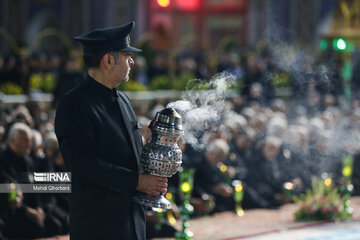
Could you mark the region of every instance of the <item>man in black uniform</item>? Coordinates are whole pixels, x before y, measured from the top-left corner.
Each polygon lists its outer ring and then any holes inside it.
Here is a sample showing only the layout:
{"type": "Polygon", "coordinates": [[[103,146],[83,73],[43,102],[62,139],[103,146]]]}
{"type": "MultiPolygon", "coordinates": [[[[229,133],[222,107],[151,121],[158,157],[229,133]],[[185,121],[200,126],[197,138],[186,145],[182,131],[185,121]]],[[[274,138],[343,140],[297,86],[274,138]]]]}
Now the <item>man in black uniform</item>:
{"type": "Polygon", "coordinates": [[[142,143],[139,126],[134,110],[128,97],[123,93],[115,90],[120,84],[128,81],[130,69],[134,62],[129,53],[142,51],[129,45],[129,35],[134,26],[134,21],[118,27],[98,29],[81,36],[74,38],[83,44],[84,50],[84,59],[88,69],[88,75],[87,80],[73,89],[63,98],[58,107],[55,122],[55,131],[58,138],[67,169],[72,172],[72,191],[70,199],[70,231],[71,239],[130,239],[145,239],[145,208],[132,200],[133,194],[138,191],[156,195],[165,193],[167,189],[167,179],[141,173],[139,158],[142,148],[142,143]]]}

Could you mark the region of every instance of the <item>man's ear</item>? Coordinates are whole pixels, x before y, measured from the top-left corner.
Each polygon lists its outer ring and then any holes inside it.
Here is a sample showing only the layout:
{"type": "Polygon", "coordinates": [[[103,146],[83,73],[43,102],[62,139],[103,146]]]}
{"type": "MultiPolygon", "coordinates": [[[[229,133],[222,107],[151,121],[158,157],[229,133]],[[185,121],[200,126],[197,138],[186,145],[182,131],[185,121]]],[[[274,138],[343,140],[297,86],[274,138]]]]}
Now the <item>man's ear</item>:
{"type": "Polygon", "coordinates": [[[112,55],[107,53],[102,57],[102,60],[101,60],[105,68],[108,70],[112,68],[114,64],[114,60],[112,55]]]}

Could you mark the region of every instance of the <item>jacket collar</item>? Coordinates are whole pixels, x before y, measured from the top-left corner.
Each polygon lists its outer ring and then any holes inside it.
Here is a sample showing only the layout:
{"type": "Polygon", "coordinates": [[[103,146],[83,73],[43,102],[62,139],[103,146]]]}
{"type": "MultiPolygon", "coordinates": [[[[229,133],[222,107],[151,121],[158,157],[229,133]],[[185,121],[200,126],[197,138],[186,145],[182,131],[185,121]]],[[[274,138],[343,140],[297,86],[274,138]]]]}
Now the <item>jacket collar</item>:
{"type": "Polygon", "coordinates": [[[102,98],[113,98],[114,90],[116,88],[111,89],[102,84],[94,79],[88,75],[86,80],[88,84],[91,89],[95,93],[102,98]]]}

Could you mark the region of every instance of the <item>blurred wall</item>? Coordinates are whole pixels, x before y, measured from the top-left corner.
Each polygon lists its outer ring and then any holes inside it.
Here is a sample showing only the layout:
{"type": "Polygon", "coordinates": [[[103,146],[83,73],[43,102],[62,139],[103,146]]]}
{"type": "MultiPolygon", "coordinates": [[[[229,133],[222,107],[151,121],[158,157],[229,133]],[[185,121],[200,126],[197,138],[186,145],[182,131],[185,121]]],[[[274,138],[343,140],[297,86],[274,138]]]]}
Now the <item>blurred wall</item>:
{"type": "MultiPolygon", "coordinates": [[[[95,28],[115,26],[131,20],[136,20],[137,16],[138,0],[127,1],[107,0],[13,0],[0,0],[0,42],[3,47],[0,51],[6,51],[9,40],[6,35],[13,37],[18,45],[30,47],[31,45],[35,50],[40,46],[32,46],[41,32],[45,29],[54,28],[60,30],[53,32],[46,32],[42,37],[46,38],[49,43],[59,41],[64,43],[64,36],[73,43],[71,38],[95,28]],[[61,40],[51,40],[51,38],[57,38],[61,40]]],[[[48,44],[47,48],[51,48],[52,44],[48,44]]]]}

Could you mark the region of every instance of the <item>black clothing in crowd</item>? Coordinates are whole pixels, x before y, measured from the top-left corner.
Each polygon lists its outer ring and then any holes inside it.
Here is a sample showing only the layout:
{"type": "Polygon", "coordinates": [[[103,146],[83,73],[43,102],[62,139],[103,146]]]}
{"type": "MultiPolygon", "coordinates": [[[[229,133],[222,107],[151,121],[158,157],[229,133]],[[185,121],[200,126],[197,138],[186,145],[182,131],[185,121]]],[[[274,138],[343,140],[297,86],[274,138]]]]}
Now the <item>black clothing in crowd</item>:
{"type": "MultiPolygon", "coordinates": [[[[33,238],[48,237],[67,233],[67,215],[66,211],[56,207],[56,200],[50,196],[42,196],[41,194],[29,193],[22,193],[23,198],[22,203],[20,208],[10,208],[9,194],[0,194],[0,203],[1,207],[0,216],[0,231],[3,226],[3,233],[6,238],[33,238]],[[42,208],[46,216],[43,224],[27,214],[27,208],[36,209],[42,208]]],[[[4,151],[0,153],[0,183],[30,183],[29,173],[33,172],[38,170],[34,166],[33,160],[29,157],[23,157],[17,156],[8,146],[4,151]]]]}

